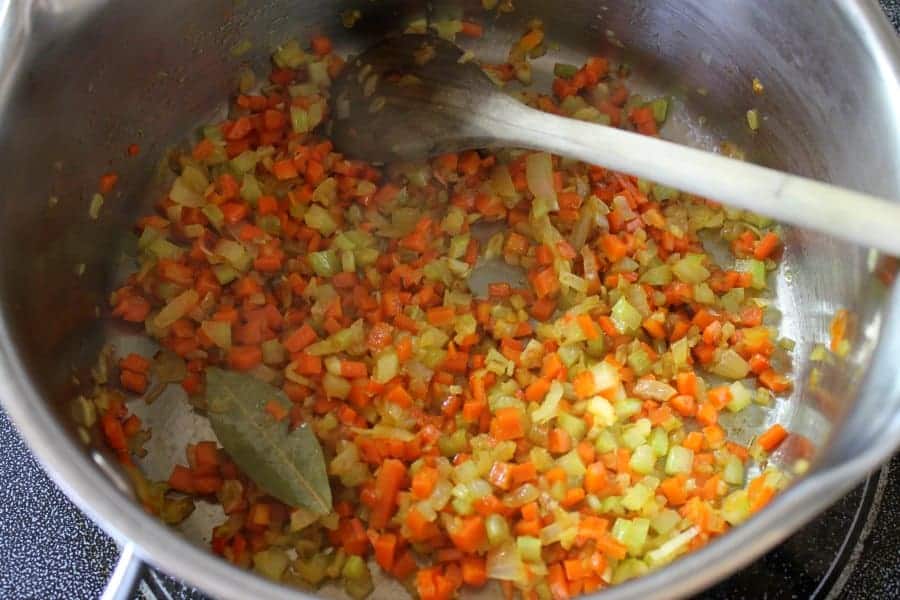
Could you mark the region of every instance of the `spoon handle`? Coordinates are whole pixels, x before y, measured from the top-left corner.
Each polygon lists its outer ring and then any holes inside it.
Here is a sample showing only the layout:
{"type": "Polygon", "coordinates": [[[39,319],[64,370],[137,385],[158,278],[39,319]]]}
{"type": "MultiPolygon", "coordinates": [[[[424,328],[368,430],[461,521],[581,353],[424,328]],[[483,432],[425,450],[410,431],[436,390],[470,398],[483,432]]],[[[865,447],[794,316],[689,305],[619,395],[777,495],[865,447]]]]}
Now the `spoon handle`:
{"type": "Polygon", "coordinates": [[[798,226],[823,232],[856,244],[881,250],[895,256],[900,256],[900,202],[891,201],[848,189],[748,163],[651,137],[614,128],[561,117],[512,103],[503,103],[503,110],[492,110],[492,123],[485,123],[503,143],[551,152],[627,173],[798,226]]]}

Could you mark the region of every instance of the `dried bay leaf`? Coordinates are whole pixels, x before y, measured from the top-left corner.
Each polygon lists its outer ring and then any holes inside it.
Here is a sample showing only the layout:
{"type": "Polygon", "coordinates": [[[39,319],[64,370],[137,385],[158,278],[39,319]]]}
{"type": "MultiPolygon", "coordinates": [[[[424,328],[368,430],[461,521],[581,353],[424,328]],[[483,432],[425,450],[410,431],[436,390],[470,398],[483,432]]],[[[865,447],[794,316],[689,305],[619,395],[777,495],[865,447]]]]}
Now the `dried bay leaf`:
{"type": "Polygon", "coordinates": [[[282,391],[249,375],[210,367],[206,372],[206,397],[209,419],[221,445],[238,466],[265,492],[291,506],[306,508],[319,516],[332,512],[332,499],[322,448],[310,427],[305,424],[289,432],[287,420],[277,421],[265,409],[266,405],[274,400],[290,411],[291,403],[282,391]]]}

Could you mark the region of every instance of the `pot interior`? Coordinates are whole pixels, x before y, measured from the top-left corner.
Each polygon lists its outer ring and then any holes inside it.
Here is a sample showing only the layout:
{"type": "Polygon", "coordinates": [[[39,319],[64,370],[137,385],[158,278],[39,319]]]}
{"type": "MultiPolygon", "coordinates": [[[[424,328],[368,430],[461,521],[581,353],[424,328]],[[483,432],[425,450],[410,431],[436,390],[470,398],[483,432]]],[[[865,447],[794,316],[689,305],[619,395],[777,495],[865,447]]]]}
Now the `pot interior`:
{"type": "MultiPolygon", "coordinates": [[[[728,141],[751,161],[889,196],[900,190],[900,136],[884,134],[898,131],[895,90],[880,88],[878,67],[861,48],[846,15],[835,4],[724,1],[711,10],[705,2],[622,1],[553,3],[517,0],[512,14],[485,13],[479,2],[317,1],[98,2],[86,9],[66,0],[33,9],[31,42],[17,64],[16,79],[2,111],[0,137],[7,152],[0,171],[5,193],[0,209],[0,300],[10,336],[6,344],[20,356],[26,375],[72,440],[78,435],[68,416],[74,373],[82,377],[104,343],[113,342],[118,354],[149,349],[143,337],[96,315],[108,314],[107,294],[130,267],[135,240],[130,228],[138,215],[148,212],[166,180],[158,166],[167,149],[189,138],[196,126],[224,109],[239,68],[246,65],[263,74],[273,48],[289,39],[307,40],[314,33],[327,33],[342,53],[351,54],[414,18],[471,17],[485,24],[485,38],[466,45],[480,57],[499,62],[533,17],[541,19],[554,48],[534,63],[536,87],[549,86],[554,62],[578,63],[598,52],[633,65],[635,90],[648,96],[670,94],[676,99],[662,137],[717,151],[728,141]],[[88,217],[88,206],[99,176],[110,169],[120,173],[118,191],[108,198],[97,221],[88,217]],[[351,30],[342,26],[340,14],[356,8],[363,16],[351,30]],[[746,127],[746,111],[755,107],[762,122],[756,134],[746,127]],[[125,156],[131,143],[140,144],[139,157],[125,156]],[[751,81],[763,82],[765,93],[754,95],[751,81]],[[234,50],[251,43],[245,54],[234,50]]],[[[813,442],[816,458],[842,426],[874,351],[889,288],[878,275],[886,268],[878,256],[810,232],[793,229],[785,232],[786,249],[781,266],[770,283],[781,318],[781,334],[797,342],[793,354],[794,390],[769,408],[754,407],[725,423],[737,440],[748,441],[775,421],[813,442]],[[839,307],[854,311],[850,355],[821,367],[824,386],[809,386],[810,350],[827,339],[830,320],[839,307]]],[[[166,479],[173,463],[182,462],[185,443],[215,438],[206,420],[193,414],[180,388],[172,385],[163,397],[133,409],[154,430],[142,467],[150,478],[166,479]]],[[[196,512],[178,528],[184,536],[206,547],[212,526],[224,520],[220,508],[199,503],[196,512]]],[[[397,591],[385,588],[376,594],[385,597],[397,591]]]]}

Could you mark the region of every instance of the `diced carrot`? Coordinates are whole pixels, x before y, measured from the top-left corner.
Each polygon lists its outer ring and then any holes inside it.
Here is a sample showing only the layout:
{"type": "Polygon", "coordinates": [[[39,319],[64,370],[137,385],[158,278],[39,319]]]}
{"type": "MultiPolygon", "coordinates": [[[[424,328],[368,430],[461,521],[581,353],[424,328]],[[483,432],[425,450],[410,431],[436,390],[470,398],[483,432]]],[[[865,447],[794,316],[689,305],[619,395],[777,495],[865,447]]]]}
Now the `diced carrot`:
{"type": "Polygon", "coordinates": [[[365,363],[358,361],[342,360],[340,364],[341,376],[350,379],[354,379],[367,377],[368,373],[367,367],[365,363]]]}
{"type": "Polygon", "coordinates": [[[732,395],[729,386],[717,386],[719,387],[712,388],[707,391],[707,400],[718,410],[722,409],[732,400],[732,395]]]}
{"type": "Polygon", "coordinates": [[[310,43],[313,51],[317,56],[322,57],[332,53],[332,42],[327,36],[321,35],[317,35],[312,38],[310,43]]]}
{"type": "Polygon", "coordinates": [[[317,375],[321,374],[323,369],[321,356],[311,355],[304,352],[300,352],[294,357],[295,368],[296,372],[301,375],[317,375]]]}
{"type": "Polygon", "coordinates": [[[767,388],[776,393],[781,393],[787,391],[791,388],[791,383],[785,376],[778,373],[773,369],[770,368],[758,375],[759,381],[767,388]]]}
{"type": "Polygon", "coordinates": [[[588,314],[582,314],[577,317],[578,324],[585,336],[589,340],[595,340],[600,337],[600,333],[597,329],[597,327],[588,314]]]}
{"type": "Polygon", "coordinates": [[[501,441],[510,440],[520,438],[525,435],[524,420],[524,416],[519,408],[511,407],[506,407],[497,410],[491,423],[491,434],[496,440],[501,441]]]}
{"type": "Polygon", "coordinates": [[[135,353],[130,353],[119,361],[119,368],[141,374],[146,374],[150,372],[151,363],[147,358],[135,353]]]}
{"type": "Polygon", "coordinates": [[[194,492],[194,487],[193,476],[191,472],[187,467],[180,465],[176,465],[173,469],[168,481],[168,486],[177,491],[190,494],[194,492]]]}
{"type": "Polygon", "coordinates": [[[119,178],[117,174],[113,172],[109,172],[101,176],[99,184],[99,189],[100,193],[105,194],[111,192],[114,188],[119,178]]]}
{"type": "Polygon", "coordinates": [[[394,566],[398,543],[397,536],[392,533],[386,533],[378,536],[373,543],[373,547],[375,559],[379,566],[387,572],[391,572],[394,566]]]}
{"type": "Polygon", "coordinates": [[[467,585],[478,587],[484,586],[487,581],[486,563],[484,558],[478,556],[468,555],[462,558],[461,565],[463,582],[467,585]]]}
{"type": "Polygon", "coordinates": [[[123,388],[137,394],[142,394],[145,392],[148,385],[148,380],[146,375],[142,373],[138,373],[133,371],[123,370],[120,374],[120,382],[123,388]]]}
{"type": "Polygon", "coordinates": [[[553,268],[545,268],[534,273],[530,277],[530,281],[535,292],[539,298],[549,297],[556,294],[560,288],[560,282],[553,268]]]}
{"type": "Polygon", "coordinates": [[[685,417],[691,417],[695,415],[697,410],[696,403],[692,395],[680,394],[673,397],[669,400],[669,403],[678,414],[685,417]]]}
{"type": "Polygon", "coordinates": [[[763,260],[770,257],[777,248],[780,242],[779,237],[773,232],[769,232],[761,238],[757,244],[753,252],[755,258],[759,260],[763,260]]]}
{"type": "Polygon", "coordinates": [[[467,553],[474,553],[486,542],[487,538],[484,518],[478,515],[468,517],[464,517],[457,528],[448,532],[451,540],[457,548],[467,553]]]}
{"type": "Polygon", "coordinates": [[[529,402],[541,402],[549,390],[550,386],[550,380],[546,378],[538,378],[528,386],[525,391],[525,399],[529,402]]]}
{"type": "Polygon", "coordinates": [[[451,306],[441,306],[439,307],[434,307],[427,310],[426,315],[429,324],[436,326],[443,326],[452,323],[455,317],[455,309],[451,306]]]}
{"type": "Polygon", "coordinates": [[[607,258],[612,262],[616,262],[625,257],[628,252],[628,247],[618,236],[611,234],[605,234],[600,239],[600,246],[607,258]]]}
{"type": "Polygon", "coordinates": [[[273,399],[267,402],[265,406],[265,411],[273,417],[277,421],[284,420],[288,415],[288,411],[281,403],[273,399]]]}
{"type": "Polygon", "coordinates": [[[770,452],[779,446],[788,434],[787,430],[781,425],[776,423],[757,438],[758,445],[765,451],[770,452]]]}
{"type": "Polygon", "coordinates": [[[412,482],[411,489],[413,496],[419,499],[425,499],[429,497],[437,484],[439,477],[437,470],[431,467],[423,467],[412,477],[412,482]]]}
{"type": "Polygon", "coordinates": [[[374,529],[384,529],[396,509],[397,495],[406,477],[406,469],[401,461],[393,459],[387,459],[382,464],[376,476],[375,487],[376,502],[371,511],[369,522],[374,529]]]}
{"type": "Polygon", "coordinates": [[[571,449],[572,441],[570,435],[564,430],[560,428],[552,428],[548,435],[547,450],[555,454],[562,454],[567,452],[571,449]]]}
{"type": "Polygon", "coordinates": [[[291,353],[295,353],[299,352],[317,340],[318,337],[314,329],[308,324],[305,324],[289,334],[283,341],[283,345],[286,350],[291,353]]]}
{"type": "Polygon", "coordinates": [[[462,27],[460,33],[466,37],[475,38],[481,38],[483,34],[483,28],[481,24],[469,21],[463,21],[461,27],[462,27]]]}

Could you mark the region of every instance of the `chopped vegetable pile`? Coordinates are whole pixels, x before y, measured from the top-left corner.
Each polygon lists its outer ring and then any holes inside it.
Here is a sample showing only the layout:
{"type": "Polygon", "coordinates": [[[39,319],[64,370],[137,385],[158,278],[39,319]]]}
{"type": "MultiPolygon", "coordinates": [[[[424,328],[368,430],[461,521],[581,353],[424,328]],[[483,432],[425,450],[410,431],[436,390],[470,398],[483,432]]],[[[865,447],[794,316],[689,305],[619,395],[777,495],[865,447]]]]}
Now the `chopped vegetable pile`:
{"type": "MultiPolygon", "coordinates": [[[[664,186],[544,153],[517,150],[473,151],[379,169],[343,157],[323,134],[330,112],[328,87],[344,65],[326,37],[316,37],[308,49],[293,41],[278,48],[268,80],[258,87],[246,71],[228,120],[202,128],[202,138],[179,157],[177,177],[155,212],[140,219],[138,268],[110,298],[114,317],[143,327],[176,366],[163,370],[209,415],[219,439],[188,446],[185,465],[175,465],[168,482],[147,482],[132,468],[143,505],[171,524],[185,519],[196,501],[219,502],[228,518],[212,531],[212,551],[275,580],[309,587],[336,579],[357,599],[372,591],[371,568],[403,581],[422,600],[444,600],[495,580],[508,596],[562,600],[639,576],[707,543],[761,509],[788,480],[764,460],[788,435],[776,424],[748,446],[729,440],[719,418],[790,390],[775,329],[764,324],[766,278],[780,252],[779,234],[767,221],[664,186]],[[468,287],[471,273],[501,263],[522,270],[522,285],[494,280],[483,297],[468,287]],[[722,239],[732,255],[719,262],[700,240],[722,239]]],[[[552,95],[522,92],[523,100],[543,110],[656,135],[669,110],[666,99],[645,100],[628,92],[627,70],[593,56],[582,66],[556,64],[552,95]]],[[[109,446],[130,466],[148,435],[115,389],[78,399],[81,422],[98,422],[109,446]]],[[[530,81],[528,59],[541,54],[544,34],[537,22],[513,48],[508,64],[485,66],[497,81],[530,81]]],[[[157,393],[154,361],[132,353],[118,360],[119,388],[136,395],[157,393]]],[[[462,23],[452,31],[481,36],[481,27],[462,23]]]]}

